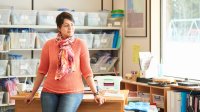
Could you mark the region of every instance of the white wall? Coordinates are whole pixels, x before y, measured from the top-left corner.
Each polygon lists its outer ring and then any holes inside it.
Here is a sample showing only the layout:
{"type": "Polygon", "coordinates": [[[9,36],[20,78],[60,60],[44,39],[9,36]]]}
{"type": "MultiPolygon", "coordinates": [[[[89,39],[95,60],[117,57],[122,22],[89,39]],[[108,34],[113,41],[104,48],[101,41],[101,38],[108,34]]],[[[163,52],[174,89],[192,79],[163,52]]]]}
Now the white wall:
{"type": "MultiPolygon", "coordinates": [[[[148,12],[147,15],[147,37],[123,37],[123,75],[127,74],[125,73],[130,73],[130,71],[135,70],[139,70],[139,63],[134,63],[133,58],[133,53],[135,53],[134,49],[133,51],[133,46],[136,45],[138,45],[140,47],[140,51],[150,51],[150,11],[146,11],[148,12]]],[[[113,0],[115,1],[114,8],[115,9],[126,9],[124,8],[125,6],[125,0],[113,0]]],[[[147,0],[147,7],[148,5],[147,9],[150,9],[149,4],[150,4],[150,0],[147,0]]]]}
{"type": "MultiPolygon", "coordinates": [[[[57,10],[59,8],[64,8],[73,9],[77,11],[97,11],[101,10],[101,0],[34,0],[34,9],[39,10],[57,10]]],[[[111,8],[111,0],[105,0],[103,1],[104,7],[104,9],[106,9],[110,10],[111,8]]]]}
{"type": "MultiPolygon", "coordinates": [[[[101,0],[34,0],[34,6],[33,8],[37,10],[58,10],[56,9],[65,7],[63,8],[73,9],[77,11],[97,11],[101,10],[101,0]]],[[[32,7],[32,0],[0,0],[0,8],[10,8],[12,6],[17,9],[26,9],[30,10],[32,7]]],[[[112,8],[112,0],[103,0],[103,5],[104,9],[109,10],[113,9],[112,8]]]]}
{"type": "Polygon", "coordinates": [[[0,0],[0,8],[11,8],[9,7],[14,6],[15,9],[24,9],[31,10],[31,6],[32,8],[31,4],[31,0],[0,0]]]}

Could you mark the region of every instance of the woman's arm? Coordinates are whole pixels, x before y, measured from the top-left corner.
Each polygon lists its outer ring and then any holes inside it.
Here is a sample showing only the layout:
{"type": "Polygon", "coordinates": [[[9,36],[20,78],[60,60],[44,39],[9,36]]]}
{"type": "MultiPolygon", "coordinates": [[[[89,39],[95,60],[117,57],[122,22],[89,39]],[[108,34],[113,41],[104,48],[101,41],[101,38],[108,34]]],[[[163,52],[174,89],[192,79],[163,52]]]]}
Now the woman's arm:
{"type": "Polygon", "coordinates": [[[99,103],[100,105],[104,103],[105,102],[105,98],[103,96],[99,95],[95,84],[94,80],[92,76],[88,76],[86,79],[86,81],[87,83],[94,95],[95,102],[99,103]]]}
{"type": "Polygon", "coordinates": [[[33,98],[35,94],[40,86],[43,80],[45,75],[43,74],[37,73],[36,79],[34,83],[34,86],[30,95],[25,99],[25,103],[30,104],[33,100],[33,98]]]}
{"type": "Polygon", "coordinates": [[[93,78],[92,76],[88,76],[86,79],[86,81],[88,85],[93,93],[97,93],[98,92],[93,78]]]}

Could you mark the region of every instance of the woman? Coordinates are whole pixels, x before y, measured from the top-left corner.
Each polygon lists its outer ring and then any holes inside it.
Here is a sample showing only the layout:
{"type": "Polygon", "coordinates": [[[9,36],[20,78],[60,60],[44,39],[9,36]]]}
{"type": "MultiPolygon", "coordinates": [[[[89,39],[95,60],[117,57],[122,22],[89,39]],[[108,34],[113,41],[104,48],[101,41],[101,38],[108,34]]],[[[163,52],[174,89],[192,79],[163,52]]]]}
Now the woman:
{"type": "Polygon", "coordinates": [[[37,75],[32,92],[25,100],[26,103],[29,104],[33,101],[33,97],[44,79],[45,75],[47,75],[46,79],[44,82],[43,89],[41,95],[42,112],[76,112],[82,100],[83,96],[84,89],[84,85],[82,81],[82,75],[89,86],[91,90],[94,94],[94,98],[97,103],[104,104],[105,98],[99,95],[94,82],[93,75],[90,65],[89,52],[87,46],[85,42],[78,38],[73,38],[75,28],[74,27],[74,20],[71,14],[63,12],[57,16],[56,21],[57,25],[58,33],[57,37],[46,42],[42,50],[40,62],[37,75]]]}

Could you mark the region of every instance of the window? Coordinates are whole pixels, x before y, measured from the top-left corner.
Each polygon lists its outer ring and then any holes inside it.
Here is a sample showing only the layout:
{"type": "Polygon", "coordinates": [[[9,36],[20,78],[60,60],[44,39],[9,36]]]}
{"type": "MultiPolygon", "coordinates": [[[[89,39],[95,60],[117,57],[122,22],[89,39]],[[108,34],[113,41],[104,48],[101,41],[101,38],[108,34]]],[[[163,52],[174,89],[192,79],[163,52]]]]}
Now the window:
{"type": "Polygon", "coordinates": [[[162,47],[161,52],[161,58],[163,65],[163,74],[165,74],[169,76],[185,78],[200,80],[200,0],[162,0],[162,6],[161,4],[162,14],[162,18],[161,16],[162,22],[161,21],[162,27],[162,38],[161,43],[162,47]]]}

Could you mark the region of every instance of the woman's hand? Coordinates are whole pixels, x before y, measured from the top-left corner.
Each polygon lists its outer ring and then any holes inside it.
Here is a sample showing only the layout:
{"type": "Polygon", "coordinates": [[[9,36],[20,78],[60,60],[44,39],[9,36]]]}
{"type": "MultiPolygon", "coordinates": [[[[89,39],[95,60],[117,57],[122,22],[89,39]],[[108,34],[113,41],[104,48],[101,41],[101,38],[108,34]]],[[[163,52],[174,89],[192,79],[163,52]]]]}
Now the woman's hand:
{"type": "Polygon", "coordinates": [[[101,105],[105,102],[105,98],[103,96],[99,95],[94,95],[94,98],[95,102],[100,104],[101,105]]]}
{"type": "Polygon", "coordinates": [[[31,104],[34,98],[34,95],[31,94],[27,96],[26,97],[24,101],[26,104],[31,104]]]}

